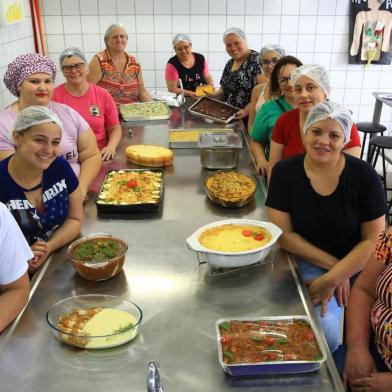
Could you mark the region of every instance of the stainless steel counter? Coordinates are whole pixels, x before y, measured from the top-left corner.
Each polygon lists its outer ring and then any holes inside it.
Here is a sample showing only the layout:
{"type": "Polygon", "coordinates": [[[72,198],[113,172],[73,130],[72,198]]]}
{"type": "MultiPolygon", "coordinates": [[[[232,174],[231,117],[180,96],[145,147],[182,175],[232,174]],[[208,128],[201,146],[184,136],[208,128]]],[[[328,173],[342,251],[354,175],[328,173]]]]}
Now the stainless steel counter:
{"type": "MultiPolygon", "coordinates": [[[[125,162],[124,147],[130,143],[150,143],[168,145],[168,128],[218,127],[181,110],[176,110],[171,120],[138,124],[126,123],[123,127],[123,138],[116,161],[105,164],[93,186],[85,210],[84,234],[103,231],[122,236],[130,243],[124,270],[119,276],[104,282],[88,282],[76,275],[64,249],[55,254],[43,274],[25,312],[11,329],[0,353],[0,390],[6,392],[101,391],[122,392],[146,390],[146,371],[149,360],[159,360],[161,367],[161,381],[166,391],[259,391],[332,391],[343,390],[330,356],[319,371],[304,375],[249,378],[233,378],[224,373],[217,360],[217,343],[215,333],[215,320],[225,317],[307,314],[309,299],[302,291],[291,264],[283,252],[276,252],[274,263],[220,276],[210,276],[206,264],[199,265],[195,254],[186,248],[185,238],[201,225],[230,217],[242,217],[265,220],[264,194],[259,184],[255,202],[240,209],[227,209],[214,205],[206,198],[203,188],[203,179],[207,173],[200,165],[198,149],[175,150],[174,166],[165,170],[165,189],[162,213],[158,215],[144,216],[97,217],[94,197],[107,170],[133,166],[125,162]],[[98,351],[75,349],[62,344],[51,335],[45,319],[45,312],[57,301],[75,294],[104,293],[121,296],[137,303],[143,309],[143,322],[138,337],[133,341],[120,347],[98,351]]],[[[253,174],[254,168],[246,144],[240,156],[239,170],[253,174]]],[[[243,128],[239,122],[234,127],[243,128]]]]}

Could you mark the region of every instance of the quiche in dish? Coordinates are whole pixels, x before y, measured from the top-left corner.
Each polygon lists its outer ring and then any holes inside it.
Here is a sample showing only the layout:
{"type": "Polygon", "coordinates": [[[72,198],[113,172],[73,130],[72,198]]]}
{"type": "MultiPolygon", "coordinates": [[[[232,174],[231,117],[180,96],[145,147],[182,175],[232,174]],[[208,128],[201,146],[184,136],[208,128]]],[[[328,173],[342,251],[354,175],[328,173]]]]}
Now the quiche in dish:
{"type": "Polygon", "coordinates": [[[211,201],[226,207],[241,207],[247,204],[253,200],[257,186],[256,182],[251,177],[240,172],[231,170],[232,171],[220,171],[208,177],[205,182],[205,188],[207,195],[211,201]]]}

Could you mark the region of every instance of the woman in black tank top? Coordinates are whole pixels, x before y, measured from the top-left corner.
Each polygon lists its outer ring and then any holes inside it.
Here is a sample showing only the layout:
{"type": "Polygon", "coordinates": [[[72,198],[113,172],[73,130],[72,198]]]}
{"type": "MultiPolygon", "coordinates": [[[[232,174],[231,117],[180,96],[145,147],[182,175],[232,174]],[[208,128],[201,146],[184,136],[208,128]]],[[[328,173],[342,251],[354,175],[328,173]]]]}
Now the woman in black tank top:
{"type": "Polygon", "coordinates": [[[173,45],[176,55],[170,58],[166,66],[165,75],[167,86],[169,91],[174,93],[181,94],[182,91],[179,85],[179,80],[181,80],[185,96],[190,96],[194,98],[198,98],[195,92],[198,85],[213,85],[213,80],[211,75],[209,72],[207,63],[203,55],[192,52],[192,44],[188,35],[184,34],[177,34],[173,40],[173,45]]]}

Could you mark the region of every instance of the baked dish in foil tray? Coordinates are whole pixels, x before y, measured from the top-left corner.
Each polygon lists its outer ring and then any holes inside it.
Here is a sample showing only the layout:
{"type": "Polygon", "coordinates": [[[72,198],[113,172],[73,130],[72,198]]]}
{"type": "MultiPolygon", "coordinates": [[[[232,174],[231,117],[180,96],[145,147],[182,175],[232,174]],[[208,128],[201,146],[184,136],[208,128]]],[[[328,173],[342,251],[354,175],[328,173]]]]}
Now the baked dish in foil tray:
{"type": "Polygon", "coordinates": [[[326,361],[326,354],[321,342],[320,334],[307,316],[276,316],[271,317],[228,319],[221,319],[216,322],[216,329],[218,345],[218,355],[220,364],[226,372],[233,376],[252,376],[270,374],[286,374],[311,372],[319,369],[322,362],[326,361]]]}
{"type": "Polygon", "coordinates": [[[172,113],[171,110],[166,103],[162,102],[142,102],[144,103],[124,104],[119,106],[119,110],[124,121],[133,121],[156,120],[169,119],[172,113]]]}
{"type": "Polygon", "coordinates": [[[99,212],[147,212],[159,210],[162,203],[163,193],[163,171],[160,169],[123,169],[125,170],[112,171],[107,174],[103,182],[96,201],[97,208],[99,212]]]}
{"type": "Polygon", "coordinates": [[[192,113],[198,116],[201,116],[216,122],[226,124],[228,123],[236,117],[236,114],[240,109],[215,99],[206,96],[202,97],[191,106],[188,110],[192,113]]]}

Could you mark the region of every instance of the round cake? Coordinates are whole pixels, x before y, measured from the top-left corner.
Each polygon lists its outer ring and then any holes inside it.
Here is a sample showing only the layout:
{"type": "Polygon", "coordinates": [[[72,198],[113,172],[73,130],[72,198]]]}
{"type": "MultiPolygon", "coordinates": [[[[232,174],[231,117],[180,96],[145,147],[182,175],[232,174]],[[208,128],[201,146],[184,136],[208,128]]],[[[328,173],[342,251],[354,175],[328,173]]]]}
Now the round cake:
{"type": "Polygon", "coordinates": [[[126,149],[126,154],[127,158],[130,162],[138,165],[152,167],[156,167],[169,166],[173,164],[173,153],[170,149],[157,145],[129,145],[126,149]]]}

